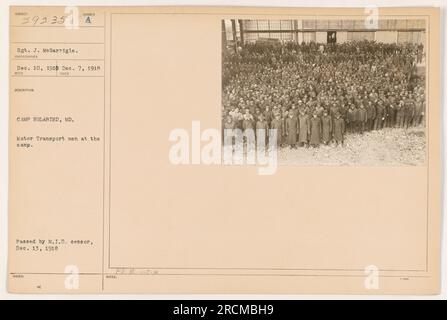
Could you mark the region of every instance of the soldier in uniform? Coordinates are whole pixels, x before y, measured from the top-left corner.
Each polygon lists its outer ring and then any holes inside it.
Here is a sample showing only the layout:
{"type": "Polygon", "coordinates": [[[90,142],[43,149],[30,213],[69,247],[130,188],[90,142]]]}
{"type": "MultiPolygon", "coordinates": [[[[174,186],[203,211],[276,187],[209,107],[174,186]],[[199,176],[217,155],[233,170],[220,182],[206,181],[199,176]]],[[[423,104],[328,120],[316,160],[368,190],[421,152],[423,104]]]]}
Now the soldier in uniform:
{"type": "Polygon", "coordinates": [[[423,53],[423,45],[421,44],[419,44],[417,48],[417,63],[422,63],[423,53]]]}
{"type": "Polygon", "coordinates": [[[357,124],[358,112],[355,108],[353,104],[350,104],[349,107],[347,114],[347,120],[348,132],[353,133],[355,133],[357,130],[357,124]]]}
{"type": "Polygon", "coordinates": [[[319,104],[317,104],[315,108],[315,112],[317,112],[317,116],[319,117],[323,117],[322,116],[325,110],[324,107],[319,104]]]}
{"type": "Polygon", "coordinates": [[[235,121],[234,121],[232,116],[230,115],[229,114],[226,118],[226,120],[223,125],[223,138],[224,144],[227,143],[231,145],[233,144],[233,135],[235,127],[235,121]]]}
{"type": "Polygon", "coordinates": [[[332,129],[333,125],[332,117],[329,115],[328,114],[327,110],[324,110],[322,120],[322,140],[325,145],[327,145],[332,139],[332,129]]]}
{"type": "Polygon", "coordinates": [[[394,127],[396,115],[396,108],[394,103],[390,103],[387,107],[386,117],[385,124],[386,127],[394,127]]]}
{"type": "Polygon", "coordinates": [[[385,119],[385,108],[382,102],[382,101],[379,100],[376,109],[376,117],[374,123],[374,130],[378,130],[383,128],[383,123],[385,119]]]}
{"type": "Polygon", "coordinates": [[[243,116],[241,112],[239,112],[239,108],[236,107],[231,111],[228,113],[232,116],[235,126],[235,128],[240,129],[242,129],[242,126],[243,116]]]}
{"type": "Polygon", "coordinates": [[[367,115],[367,111],[362,103],[360,106],[358,110],[358,129],[361,134],[366,130],[367,120],[368,120],[367,115]]]}
{"type": "Polygon", "coordinates": [[[412,94],[409,94],[409,97],[405,100],[404,107],[404,126],[405,128],[409,128],[412,124],[413,122],[413,118],[415,114],[415,106],[412,94]]]}
{"type": "Polygon", "coordinates": [[[393,93],[389,98],[388,110],[387,111],[387,116],[386,120],[387,120],[386,126],[391,128],[395,126],[396,118],[396,98],[393,93]]]}
{"type": "Polygon", "coordinates": [[[286,119],[285,126],[285,131],[287,138],[287,143],[291,149],[296,147],[298,130],[298,120],[296,116],[295,116],[293,112],[289,112],[288,116],[290,116],[286,119]]]}
{"type": "Polygon", "coordinates": [[[424,97],[423,93],[421,96],[422,104],[421,121],[422,124],[425,125],[425,114],[426,106],[426,102],[424,98],[424,97]]]}
{"type": "Polygon", "coordinates": [[[281,115],[282,125],[282,142],[283,144],[286,143],[286,137],[287,139],[286,132],[286,120],[288,117],[288,110],[287,112],[286,107],[282,107],[281,109],[282,111],[281,115]]]}
{"type": "Polygon", "coordinates": [[[396,127],[401,128],[405,127],[404,126],[404,118],[405,114],[404,103],[403,101],[400,101],[396,107],[396,127]]]}
{"type": "Polygon", "coordinates": [[[343,119],[339,113],[337,113],[334,120],[333,125],[333,136],[336,143],[336,145],[341,144],[343,146],[344,141],[345,127],[345,123],[343,119]]]}
{"type": "Polygon", "coordinates": [[[415,115],[413,119],[413,126],[417,126],[421,124],[424,112],[424,106],[423,102],[420,97],[417,97],[415,103],[415,115]]]}
{"type": "Polygon", "coordinates": [[[299,137],[298,143],[299,141],[300,146],[308,146],[308,143],[310,131],[310,122],[309,117],[305,112],[303,108],[301,111],[300,109],[300,113],[298,121],[299,135],[298,139],[299,137]]]}
{"type": "Polygon", "coordinates": [[[235,121],[234,121],[232,116],[230,115],[229,114],[226,118],[226,120],[224,124],[224,130],[228,129],[232,130],[235,129],[236,125],[235,127],[235,121]]]}
{"type": "Polygon", "coordinates": [[[254,128],[254,121],[253,117],[250,113],[248,109],[247,109],[243,119],[242,125],[242,129],[243,129],[245,133],[245,131],[250,129],[253,130],[254,128]]]}
{"type": "Polygon", "coordinates": [[[370,131],[373,129],[375,117],[376,117],[376,110],[375,106],[371,100],[368,100],[367,109],[366,107],[367,113],[367,130],[370,131]]]}
{"type": "Polygon", "coordinates": [[[339,112],[339,109],[335,103],[331,105],[330,110],[330,114],[334,120],[336,114],[339,112]]]}
{"type": "Polygon", "coordinates": [[[253,139],[254,141],[255,137],[255,132],[254,130],[255,124],[253,116],[250,113],[249,109],[246,109],[246,112],[243,117],[242,126],[245,143],[250,144],[254,143],[255,142],[251,140],[253,139]]]}
{"type": "Polygon", "coordinates": [[[310,142],[309,142],[312,147],[317,147],[320,145],[322,133],[322,127],[321,120],[316,112],[315,113],[314,111],[313,116],[310,120],[310,142]]]}
{"type": "Polygon", "coordinates": [[[264,117],[268,125],[270,126],[271,122],[273,119],[274,118],[273,111],[271,111],[269,106],[266,106],[265,109],[264,113],[264,117]]]}
{"type": "Polygon", "coordinates": [[[273,130],[276,130],[277,146],[278,148],[282,146],[282,134],[283,128],[282,124],[281,115],[278,113],[276,113],[275,116],[276,117],[272,120],[270,128],[273,130]]]}
{"type": "Polygon", "coordinates": [[[258,121],[256,123],[256,137],[257,141],[260,141],[260,139],[263,139],[264,143],[267,144],[268,134],[267,135],[269,126],[267,122],[264,118],[264,115],[260,113],[258,121]]]}

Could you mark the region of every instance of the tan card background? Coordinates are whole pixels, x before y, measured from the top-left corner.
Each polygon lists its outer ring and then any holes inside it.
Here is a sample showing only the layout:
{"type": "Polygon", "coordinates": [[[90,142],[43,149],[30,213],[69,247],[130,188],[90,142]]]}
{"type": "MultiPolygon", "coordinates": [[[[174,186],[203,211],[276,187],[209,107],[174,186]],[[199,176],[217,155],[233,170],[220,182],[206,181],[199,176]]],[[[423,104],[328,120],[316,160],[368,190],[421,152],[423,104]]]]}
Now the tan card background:
{"type": "Polygon", "coordinates": [[[169,162],[169,132],[181,127],[191,132],[191,121],[200,120],[202,129],[221,127],[221,19],[293,19],[304,16],[350,17],[364,15],[364,9],[153,8],[79,8],[81,17],[94,12],[94,28],[82,25],[79,29],[14,27],[24,11],[43,16],[64,13],[64,8],[12,7],[11,12],[11,66],[15,66],[14,46],[45,38],[79,48],[77,59],[98,60],[105,68],[95,77],[11,77],[9,289],[13,292],[130,292],[183,293],[437,293],[439,289],[440,175],[439,34],[439,12],[435,9],[379,9],[380,18],[416,16],[427,20],[428,58],[428,80],[427,161],[423,166],[392,166],[382,167],[281,165],[274,176],[259,176],[255,166],[173,165],[169,162]],[[97,136],[100,141],[85,143],[46,143],[27,149],[15,148],[16,136],[37,135],[97,136]],[[20,123],[15,119],[26,115],[54,115],[73,118],[75,122],[49,126],[39,123],[20,123]],[[17,250],[18,239],[64,239],[56,251],[46,251],[47,243],[38,247],[44,250],[17,250]],[[371,264],[380,269],[380,287],[376,290],[366,290],[364,268],[371,264]],[[75,290],[67,289],[66,282],[73,276],[68,265],[79,271],[79,287],[75,290]],[[15,88],[35,88],[30,94],[18,93],[15,88]],[[85,245],[73,241],[91,241],[85,245]]]}

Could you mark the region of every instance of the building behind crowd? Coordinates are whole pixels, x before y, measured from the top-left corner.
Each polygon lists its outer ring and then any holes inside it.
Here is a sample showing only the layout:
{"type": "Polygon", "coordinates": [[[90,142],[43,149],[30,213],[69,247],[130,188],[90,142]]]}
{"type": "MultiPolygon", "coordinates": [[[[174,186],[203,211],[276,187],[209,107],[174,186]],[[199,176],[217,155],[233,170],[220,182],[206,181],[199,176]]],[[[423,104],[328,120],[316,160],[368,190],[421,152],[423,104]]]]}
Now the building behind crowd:
{"type": "Polygon", "coordinates": [[[426,34],[425,30],[426,22],[422,19],[380,19],[376,22],[366,19],[299,19],[297,20],[222,20],[222,27],[223,37],[224,44],[231,45],[259,42],[260,41],[310,43],[310,42],[321,43],[340,43],[365,40],[386,43],[411,43],[424,45],[426,34]]]}

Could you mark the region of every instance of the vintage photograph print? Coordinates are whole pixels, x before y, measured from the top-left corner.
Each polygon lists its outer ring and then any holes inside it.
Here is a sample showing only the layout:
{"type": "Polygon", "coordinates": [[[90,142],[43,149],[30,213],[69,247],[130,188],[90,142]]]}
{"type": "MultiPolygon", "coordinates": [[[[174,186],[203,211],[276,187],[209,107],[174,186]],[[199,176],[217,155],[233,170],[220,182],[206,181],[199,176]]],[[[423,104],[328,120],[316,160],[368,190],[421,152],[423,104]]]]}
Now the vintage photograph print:
{"type": "Polygon", "coordinates": [[[426,114],[428,107],[426,96],[427,44],[426,23],[425,19],[401,16],[370,19],[360,18],[307,18],[292,20],[246,20],[234,19],[222,20],[222,125],[224,137],[238,131],[246,149],[252,132],[255,140],[265,137],[267,145],[270,135],[264,133],[275,130],[279,164],[316,165],[354,165],[367,166],[424,165],[426,156],[426,114]]]}

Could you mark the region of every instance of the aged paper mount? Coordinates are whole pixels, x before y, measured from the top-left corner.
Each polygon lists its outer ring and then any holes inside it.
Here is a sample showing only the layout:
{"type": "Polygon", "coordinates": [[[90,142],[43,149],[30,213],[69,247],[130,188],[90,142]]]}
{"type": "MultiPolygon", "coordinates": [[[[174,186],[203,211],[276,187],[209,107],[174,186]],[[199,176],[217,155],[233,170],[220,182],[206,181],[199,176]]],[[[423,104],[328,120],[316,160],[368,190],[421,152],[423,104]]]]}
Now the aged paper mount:
{"type": "Polygon", "coordinates": [[[9,255],[8,288],[13,293],[224,293],[438,294],[440,282],[440,85],[439,10],[435,8],[380,8],[376,9],[292,8],[68,7],[10,7],[10,64],[9,255]]]}

